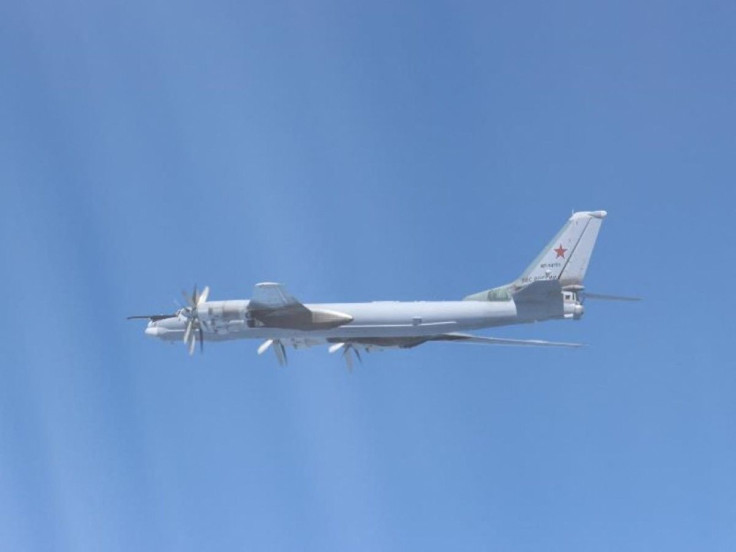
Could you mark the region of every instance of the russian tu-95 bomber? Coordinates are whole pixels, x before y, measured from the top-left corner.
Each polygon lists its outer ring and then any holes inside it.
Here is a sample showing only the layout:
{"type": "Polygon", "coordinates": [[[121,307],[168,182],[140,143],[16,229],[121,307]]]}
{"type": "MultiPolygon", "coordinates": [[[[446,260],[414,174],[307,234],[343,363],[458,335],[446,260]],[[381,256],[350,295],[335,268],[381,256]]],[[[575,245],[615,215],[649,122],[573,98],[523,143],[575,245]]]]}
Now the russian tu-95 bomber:
{"type": "Polygon", "coordinates": [[[581,344],[525,339],[511,339],[470,334],[472,330],[557,319],[579,320],[584,314],[584,299],[638,300],[634,298],[589,293],[584,290],[583,282],[602,222],[607,213],[603,211],[574,212],[557,234],[518,278],[511,283],[469,295],[462,300],[401,302],[387,301],[360,303],[303,303],[289,293],[282,284],[268,282],[256,284],[251,299],[209,301],[209,287],[186,294],[187,305],[173,313],[129,317],[149,320],[144,334],[169,342],[184,342],[191,354],[206,342],[252,339],[262,340],[257,350],[259,355],[271,348],[281,366],[287,363],[286,347],[301,348],[324,345],[330,353],[341,352],[350,369],[354,358],[361,359],[360,352],[396,348],[411,348],[430,342],[472,343],[494,345],[575,348],[581,344]]]}

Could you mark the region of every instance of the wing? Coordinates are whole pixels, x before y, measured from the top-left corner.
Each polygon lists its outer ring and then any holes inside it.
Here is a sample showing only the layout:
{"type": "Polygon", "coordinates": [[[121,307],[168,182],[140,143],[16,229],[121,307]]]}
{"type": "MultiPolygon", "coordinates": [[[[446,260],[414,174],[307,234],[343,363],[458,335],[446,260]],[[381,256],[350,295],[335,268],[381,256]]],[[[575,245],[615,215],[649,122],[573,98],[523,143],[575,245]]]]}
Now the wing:
{"type": "Polygon", "coordinates": [[[288,292],[282,284],[267,282],[256,284],[253,295],[247,309],[248,315],[263,326],[287,329],[311,330],[331,328],[343,325],[352,321],[352,317],[346,314],[327,310],[309,309],[288,292]]]}
{"type": "Polygon", "coordinates": [[[576,348],[584,346],[579,343],[555,342],[539,340],[525,340],[479,336],[470,334],[453,332],[439,335],[424,337],[368,338],[353,338],[344,340],[327,338],[327,341],[335,346],[342,345],[353,345],[365,349],[376,349],[401,348],[406,349],[415,347],[431,341],[440,341],[474,343],[478,344],[516,346],[559,347],[576,348]]]}
{"type": "Polygon", "coordinates": [[[296,329],[306,328],[311,320],[311,312],[305,306],[289,293],[282,284],[266,282],[255,285],[253,295],[247,308],[248,316],[263,326],[296,329]]]}
{"type": "Polygon", "coordinates": [[[126,317],[128,320],[137,319],[147,319],[153,321],[163,320],[164,319],[177,317],[176,313],[171,314],[164,314],[142,315],[135,315],[126,317]]]}
{"type": "Polygon", "coordinates": [[[491,345],[519,346],[540,347],[553,347],[576,348],[582,347],[584,344],[577,343],[555,342],[540,340],[525,340],[477,336],[469,334],[459,333],[451,333],[441,335],[431,338],[431,341],[451,341],[491,345]]]}
{"type": "MultiPolygon", "coordinates": [[[[352,357],[354,354],[358,361],[362,362],[359,349],[363,349],[367,352],[389,348],[401,348],[405,349],[412,348],[430,341],[443,341],[473,343],[491,345],[541,347],[553,347],[576,348],[584,346],[578,343],[553,342],[540,340],[523,340],[478,336],[462,333],[450,333],[429,337],[395,338],[363,338],[342,340],[332,339],[326,339],[331,345],[328,350],[331,354],[341,350],[349,371],[352,371],[353,363],[352,357]]],[[[269,345],[263,344],[264,350],[269,345]]],[[[277,354],[280,363],[282,358],[277,354]]]]}
{"type": "Polygon", "coordinates": [[[263,309],[261,310],[305,306],[289,293],[283,285],[278,283],[264,282],[255,285],[253,294],[250,304],[253,309],[263,309]]]}

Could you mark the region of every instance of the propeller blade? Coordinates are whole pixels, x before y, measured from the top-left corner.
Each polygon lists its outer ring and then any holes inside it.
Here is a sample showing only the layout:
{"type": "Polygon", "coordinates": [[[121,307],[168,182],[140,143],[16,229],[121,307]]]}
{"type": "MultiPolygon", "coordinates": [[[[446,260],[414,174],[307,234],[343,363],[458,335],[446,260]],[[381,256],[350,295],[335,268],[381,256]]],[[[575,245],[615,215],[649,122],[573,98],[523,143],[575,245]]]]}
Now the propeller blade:
{"type": "Polygon", "coordinates": [[[262,355],[267,349],[273,345],[273,339],[269,339],[260,345],[257,351],[258,355],[262,355]]]}
{"type": "Polygon", "coordinates": [[[190,319],[187,323],[185,333],[183,338],[183,342],[185,343],[189,343],[189,339],[193,328],[193,323],[194,323],[193,319],[190,319]]]}
{"type": "Polygon", "coordinates": [[[196,337],[194,336],[193,335],[189,343],[189,347],[188,351],[190,356],[193,356],[196,345],[196,337]]]}
{"type": "Polygon", "coordinates": [[[351,353],[349,348],[346,348],[343,354],[343,355],[345,359],[348,371],[351,372],[353,371],[353,361],[351,353]]]}
{"type": "Polygon", "coordinates": [[[339,343],[332,345],[328,348],[328,353],[332,354],[343,348],[347,344],[343,343],[339,343]]]}
{"type": "Polygon", "coordinates": [[[276,355],[280,366],[284,366],[287,365],[287,358],[285,349],[282,343],[276,340],[274,343],[274,350],[276,355]]]}
{"type": "Polygon", "coordinates": [[[203,353],[203,349],[204,339],[203,331],[201,326],[200,324],[199,330],[199,334],[200,348],[200,352],[203,353]]]}
{"type": "Polygon", "coordinates": [[[201,294],[199,296],[197,300],[197,306],[207,301],[210,289],[207,285],[203,290],[201,294]]]}
{"type": "Polygon", "coordinates": [[[358,360],[361,365],[362,363],[362,359],[359,351],[357,348],[353,347],[353,351],[355,352],[355,355],[358,360]]]}

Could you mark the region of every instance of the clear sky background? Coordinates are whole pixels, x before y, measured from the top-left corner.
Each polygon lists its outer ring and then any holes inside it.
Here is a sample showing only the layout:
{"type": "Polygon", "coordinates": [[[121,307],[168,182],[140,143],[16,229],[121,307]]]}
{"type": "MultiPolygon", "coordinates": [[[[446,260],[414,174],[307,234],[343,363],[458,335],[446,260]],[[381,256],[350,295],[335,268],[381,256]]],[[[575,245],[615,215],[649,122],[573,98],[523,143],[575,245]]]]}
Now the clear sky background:
{"type": "Polygon", "coordinates": [[[675,2],[209,2],[42,0],[0,3],[0,142],[1,230],[0,550],[636,550],[734,550],[736,546],[736,370],[733,360],[736,108],[736,5],[731,1],[675,2]],[[292,353],[287,369],[278,368],[273,355],[256,356],[256,341],[209,345],[202,356],[149,339],[129,314],[168,311],[185,287],[209,284],[212,298],[248,298],[256,281],[281,281],[302,301],[452,299],[513,280],[574,210],[609,210],[585,283],[591,292],[643,295],[642,304],[588,302],[584,320],[500,329],[490,335],[585,342],[584,351],[532,350],[440,344],[374,354],[352,375],[323,348],[292,353]]]}

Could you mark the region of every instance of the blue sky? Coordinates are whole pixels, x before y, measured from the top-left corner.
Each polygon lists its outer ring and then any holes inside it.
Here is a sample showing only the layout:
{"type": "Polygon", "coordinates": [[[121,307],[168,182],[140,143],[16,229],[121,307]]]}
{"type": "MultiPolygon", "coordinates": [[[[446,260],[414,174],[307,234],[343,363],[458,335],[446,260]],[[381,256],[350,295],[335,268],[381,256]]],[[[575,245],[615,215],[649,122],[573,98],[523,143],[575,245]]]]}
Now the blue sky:
{"type": "Polygon", "coordinates": [[[736,545],[736,376],[733,369],[734,167],[736,9],[732,2],[491,3],[483,2],[140,2],[53,1],[0,4],[0,174],[5,208],[0,218],[3,300],[0,403],[0,543],[7,550],[666,550],[733,550],[736,545]],[[520,350],[439,344],[372,355],[353,375],[323,349],[293,353],[287,370],[246,342],[211,345],[201,357],[147,338],[126,315],[165,310],[193,283],[212,286],[212,298],[247,297],[256,281],[282,281],[303,301],[450,299],[506,282],[518,274],[574,210],[609,210],[586,281],[591,292],[644,295],[642,304],[588,303],[584,320],[500,329],[492,335],[581,341],[590,345],[582,351],[520,350]]]}

